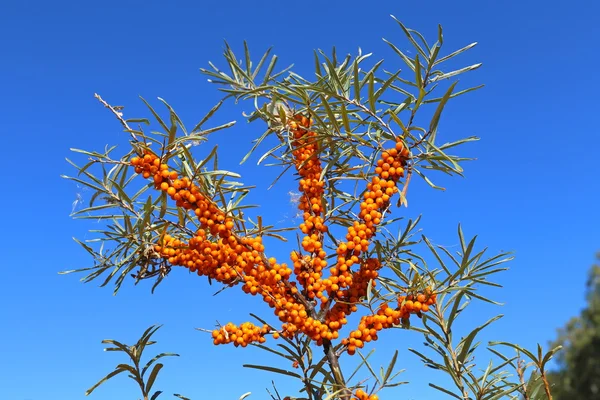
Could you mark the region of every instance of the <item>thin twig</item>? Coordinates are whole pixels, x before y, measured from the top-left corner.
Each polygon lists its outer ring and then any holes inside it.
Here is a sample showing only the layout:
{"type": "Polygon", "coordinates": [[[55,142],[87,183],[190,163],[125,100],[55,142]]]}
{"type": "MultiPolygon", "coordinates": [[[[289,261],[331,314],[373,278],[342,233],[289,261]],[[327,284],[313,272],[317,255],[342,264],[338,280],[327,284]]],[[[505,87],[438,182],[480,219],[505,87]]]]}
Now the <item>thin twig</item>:
{"type": "Polygon", "coordinates": [[[129,126],[127,122],[123,119],[122,114],[104,100],[99,94],[95,93],[94,92],[94,97],[102,104],[112,112],[124,127],[130,134],[135,141],[139,141],[138,140],[132,129],[129,126]]]}
{"type": "Polygon", "coordinates": [[[401,198],[401,201],[407,206],[409,205],[408,204],[406,200],[406,195],[411,178],[412,174],[412,168],[409,164],[406,169],[407,173],[404,185],[402,190],[400,194],[401,198]]]}
{"type": "Polygon", "coordinates": [[[525,369],[523,368],[524,362],[523,360],[519,360],[517,363],[517,369],[516,369],[522,389],[523,400],[530,400],[530,399],[527,393],[527,386],[525,382],[525,376],[524,378],[525,369]]]}

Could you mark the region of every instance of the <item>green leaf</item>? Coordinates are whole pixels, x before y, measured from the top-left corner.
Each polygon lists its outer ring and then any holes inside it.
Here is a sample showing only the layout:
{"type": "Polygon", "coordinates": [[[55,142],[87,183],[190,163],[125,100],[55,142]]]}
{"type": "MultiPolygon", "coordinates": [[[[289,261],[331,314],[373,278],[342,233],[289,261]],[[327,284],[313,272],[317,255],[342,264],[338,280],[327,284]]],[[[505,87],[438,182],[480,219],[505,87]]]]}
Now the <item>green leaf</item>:
{"type": "Polygon", "coordinates": [[[333,127],[335,132],[340,133],[340,128],[336,118],[327,100],[323,94],[320,95],[321,101],[321,103],[325,109],[329,119],[333,127]]]}
{"type": "MultiPolygon", "coordinates": [[[[449,98],[454,98],[466,93],[480,89],[484,87],[484,85],[480,85],[470,88],[454,93],[449,96],[449,98]]],[[[433,103],[441,101],[444,97],[439,97],[437,98],[433,98],[424,100],[423,103],[433,103]]]]}
{"type": "Polygon", "coordinates": [[[385,39],[382,40],[389,45],[401,58],[409,67],[412,71],[415,71],[415,66],[412,60],[401,51],[392,43],[385,39]]]}
{"type": "Polygon", "coordinates": [[[370,109],[374,114],[376,111],[376,100],[374,94],[374,75],[375,74],[371,73],[367,76],[368,86],[368,98],[370,109]]]}
{"type": "Polygon", "coordinates": [[[368,363],[367,358],[364,357],[360,351],[357,351],[357,352],[364,362],[364,364],[370,372],[377,382],[377,384],[381,384],[379,378],[372,368],[370,364],[368,363]]]}
{"type": "Polygon", "coordinates": [[[433,189],[445,191],[445,188],[435,185],[432,181],[419,170],[415,168],[412,170],[419,175],[419,176],[425,180],[427,184],[431,186],[433,189]]]}
{"type": "Polygon", "coordinates": [[[162,363],[158,363],[156,364],[155,364],[148,378],[148,380],[145,387],[146,393],[150,393],[152,386],[153,386],[159,372],[163,367],[164,366],[162,363]]]}
{"type": "Polygon", "coordinates": [[[509,347],[510,347],[526,355],[533,361],[535,362],[536,358],[534,354],[528,350],[518,345],[512,343],[500,341],[493,341],[488,344],[492,346],[501,345],[509,347]]]}
{"type": "Polygon", "coordinates": [[[355,60],[353,67],[353,76],[352,78],[354,86],[354,97],[355,101],[360,103],[361,99],[360,90],[361,87],[360,82],[360,77],[359,73],[360,71],[359,66],[359,62],[355,60]]]}
{"type": "Polygon", "coordinates": [[[147,125],[150,125],[150,121],[148,119],[144,118],[141,118],[137,119],[134,118],[130,119],[126,119],[125,121],[128,123],[143,123],[147,125]]]}
{"type": "Polygon", "coordinates": [[[437,57],[441,48],[441,46],[437,45],[431,50],[430,55],[428,61],[428,65],[427,70],[430,71],[434,64],[435,60],[437,57]]]}
{"type": "Polygon", "coordinates": [[[422,235],[422,238],[425,243],[433,254],[442,268],[443,268],[447,275],[451,275],[450,271],[446,266],[444,262],[437,252],[435,248],[431,243],[429,239],[426,236],[422,235]]]}
{"type": "Polygon", "coordinates": [[[161,393],[162,395],[163,391],[157,391],[151,396],[150,400],[154,400],[158,398],[161,393]]]}
{"type": "MultiPolygon", "coordinates": [[[[450,330],[455,319],[458,315],[459,311],[459,307],[461,304],[462,297],[464,296],[465,292],[466,291],[460,291],[456,297],[455,297],[453,305],[448,317],[447,325],[447,329],[450,330]]],[[[460,311],[461,310],[465,307],[461,307],[460,311]]]]}
{"type": "Polygon", "coordinates": [[[561,350],[563,346],[560,346],[560,345],[552,349],[544,356],[542,360],[541,367],[545,367],[545,364],[550,361],[555,354],[560,350],[561,350]]]}
{"type": "Polygon", "coordinates": [[[346,132],[351,132],[351,129],[348,117],[348,115],[346,107],[344,103],[341,103],[340,110],[344,126],[346,132]]]}
{"type": "Polygon", "coordinates": [[[461,350],[457,357],[457,361],[461,364],[463,364],[466,357],[471,350],[471,345],[475,337],[480,331],[493,322],[503,317],[503,315],[499,315],[492,318],[482,325],[476,328],[467,335],[467,337],[462,340],[458,345],[461,346],[461,350]]]}
{"type": "Polygon", "coordinates": [[[423,84],[423,80],[421,71],[421,67],[418,53],[415,57],[415,81],[417,85],[417,87],[421,89],[424,87],[423,84]]]}
{"type": "Polygon", "coordinates": [[[257,369],[271,372],[289,376],[299,379],[303,378],[298,374],[291,371],[289,371],[272,367],[259,365],[249,364],[244,364],[243,367],[257,369]]]}
{"type": "Polygon", "coordinates": [[[141,386],[143,383],[140,376],[139,375],[138,371],[133,366],[126,364],[118,364],[116,368],[117,369],[123,369],[127,371],[131,374],[131,378],[135,381],[141,386]]]}
{"type": "MultiPolygon", "coordinates": [[[[365,356],[361,358],[363,358],[362,360],[357,366],[352,374],[348,377],[347,381],[351,381],[352,379],[360,369],[366,362],[366,360],[376,351],[373,349],[365,356]]],[[[322,362],[325,362],[326,360],[325,356],[322,360],[322,362]]]]}
{"type": "Polygon", "coordinates": [[[439,59],[434,65],[437,65],[447,60],[452,58],[457,55],[472,48],[477,45],[477,42],[474,42],[450,54],[439,59]]]}
{"type": "Polygon", "coordinates": [[[274,55],[271,59],[264,76],[264,78],[261,86],[262,86],[268,83],[271,78],[271,74],[277,62],[278,57],[274,55]]]}
{"type": "Polygon", "coordinates": [[[374,96],[376,101],[381,97],[385,91],[386,90],[390,87],[397,78],[401,71],[399,69],[398,71],[390,76],[387,80],[383,82],[382,86],[378,89],[374,96]]]}
{"type": "Polygon", "coordinates": [[[252,75],[252,68],[251,70],[252,64],[249,49],[246,40],[243,41],[245,57],[246,71],[247,75],[250,76],[252,75]]]}
{"type": "Polygon", "coordinates": [[[323,76],[321,69],[319,56],[317,51],[316,50],[312,51],[314,52],[315,70],[317,77],[320,78],[323,76]]]}
{"type": "Polygon", "coordinates": [[[99,386],[113,377],[121,373],[127,371],[124,369],[117,369],[108,374],[85,392],[86,397],[87,396],[93,392],[99,386]]]}
{"type": "Polygon", "coordinates": [[[170,116],[171,121],[171,125],[168,132],[169,132],[169,138],[168,136],[167,146],[169,146],[174,142],[176,135],[177,131],[177,127],[175,115],[174,113],[171,113],[170,116]]]}
{"type": "Polygon", "coordinates": [[[144,98],[140,96],[140,99],[144,102],[155,118],[157,120],[164,130],[165,134],[169,132],[169,129],[165,123],[151,106],[144,98]]]}
{"type": "Polygon", "coordinates": [[[254,71],[252,75],[252,77],[254,80],[260,71],[264,63],[268,57],[272,49],[273,48],[268,48],[261,58],[254,71]]]}
{"type": "Polygon", "coordinates": [[[460,400],[464,399],[460,396],[454,393],[449,390],[437,385],[433,384],[434,383],[429,383],[429,386],[432,387],[449,395],[460,400]]]}
{"type": "Polygon", "coordinates": [[[336,69],[334,65],[329,59],[328,57],[324,56],[325,64],[326,62],[329,77],[331,77],[334,84],[336,94],[342,92],[343,94],[343,86],[339,77],[336,69]]]}
{"type": "Polygon", "coordinates": [[[394,353],[394,354],[390,363],[387,368],[384,376],[383,377],[382,384],[385,384],[393,371],[397,358],[398,354],[398,350],[397,349],[394,353]]]}
{"type": "Polygon", "coordinates": [[[187,135],[187,132],[183,123],[183,122],[172,107],[163,99],[159,97],[158,96],[158,100],[160,100],[168,109],[170,113],[170,118],[172,125],[170,129],[170,130],[175,129],[176,131],[178,123],[185,135],[187,135]]]}
{"type": "MultiPolygon", "coordinates": [[[[272,353],[277,355],[288,360],[293,361],[297,358],[295,353],[292,357],[283,353],[261,344],[253,344],[253,346],[272,353]]],[[[285,349],[289,351],[287,348],[285,349]]]]}
{"type": "Polygon", "coordinates": [[[421,47],[415,40],[411,34],[410,31],[412,30],[407,29],[395,16],[391,15],[392,18],[398,23],[405,34],[409,40],[413,45],[418,52],[424,57],[425,57],[426,59],[427,55],[425,52],[421,47]]]}
{"type": "Polygon", "coordinates": [[[430,82],[435,82],[450,78],[461,74],[467,72],[478,69],[480,66],[481,68],[482,63],[478,63],[473,65],[462,68],[458,70],[453,71],[446,73],[437,74],[433,77],[431,78],[430,82]]]}
{"type": "Polygon", "coordinates": [[[451,94],[458,82],[454,82],[449,88],[444,95],[441,100],[432,117],[428,131],[431,135],[431,142],[434,143],[435,139],[435,132],[437,131],[437,127],[443,110],[450,97],[451,94]]]}
{"type": "Polygon", "coordinates": [[[156,356],[146,363],[146,364],[142,370],[141,375],[143,377],[150,366],[155,362],[161,358],[170,356],[179,357],[179,354],[173,353],[161,353],[156,356]]]}
{"type": "Polygon", "coordinates": [[[203,124],[207,122],[216,112],[222,105],[223,104],[225,100],[224,99],[220,101],[214,106],[211,109],[192,130],[192,133],[200,130],[203,124]]]}
{"type": "Polygon", "coordinates": [[[420,352],[414,349],[410,348],[408,350],[413,353],[420,357],[422,362],[426,364],[428,367],[436,369],[440,369],[441,368],[441,364],[439,364],[434,361],[420,352]]]}
{"type": "Polygon", "coordinates": [[[124,344],[120,343],[119,341],[108,339],[102,341],[103,344],[110,344],[117,347],[120,351],[125,352],[133,361],[134,357],[134,356],[129,347],[124,344]]]}
{"type": "Polygon", "coordinates": [[[150,341],[151,337],[163,326],[161,325],[152,325],[144,331],[144,332],[141,336],[136,343],[135,347],[138,348],[140,353],[138,357],[138,361],[141,357],[141,355],[147,345],[149,345],[154,342],[150,341]]]}
{"type": "Polygon", "coordinates": [[[269,129],[263,133],[259,138],[255,140],[255,143],[248,153],[244,156],[240,162],[240,165],[246,162],[248,158],[252,155],[257,148],[262,142],[264,140],[270,135],[272,131],[269,129]]]}

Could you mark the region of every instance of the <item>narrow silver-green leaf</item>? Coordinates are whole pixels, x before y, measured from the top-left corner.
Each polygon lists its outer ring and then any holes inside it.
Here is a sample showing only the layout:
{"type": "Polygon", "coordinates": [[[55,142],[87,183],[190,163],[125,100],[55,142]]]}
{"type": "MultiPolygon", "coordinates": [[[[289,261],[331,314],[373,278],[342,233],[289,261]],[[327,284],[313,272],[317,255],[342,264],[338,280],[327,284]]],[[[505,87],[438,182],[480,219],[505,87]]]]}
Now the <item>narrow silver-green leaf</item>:
{"type": "Polygon", "coordinates": [[[158,363],[156,364],[155,364],[148,378],[148,380],[145,387],[146,393],[150,392],[154,384],[156,379],[159,372],[163,367],[164,366],[162,363],[158,363]]]}
{"type": "Polygon", "coordinates": [[[466,357],[471,350],[471,345],[474,339],[479,332],[493,322],[503,317],[503,315],[499,315],[492,318],[482,325],[476,328],[472,331],[460,342],[461,350],[457,357],[457,361],[462,364],[464,363],[466,357]]]}
{"type": "Polygon", "coordinates": [[[117,369],[108,374],[94,385],[85,392],[86,397],[87,396],[92,393],[95,389],[113,377],[121,373],[126,371],[126,369],[117,369]]]}

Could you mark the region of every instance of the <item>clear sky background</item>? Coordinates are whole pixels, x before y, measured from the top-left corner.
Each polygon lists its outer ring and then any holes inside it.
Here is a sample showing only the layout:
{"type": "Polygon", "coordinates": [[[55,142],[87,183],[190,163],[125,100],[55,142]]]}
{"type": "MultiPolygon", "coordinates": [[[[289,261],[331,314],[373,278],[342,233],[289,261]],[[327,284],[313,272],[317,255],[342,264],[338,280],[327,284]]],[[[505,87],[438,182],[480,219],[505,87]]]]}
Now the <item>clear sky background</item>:
{"type": "MultiPolygon", "coordinates": [[[[439,137],[480,136],[482,141],[466,146],[461,154],[479,158],[466,166],[466,179],[444,180],[447,192],[436,192],[417,182],[409,192],[408,216],[423,214],[423,230],[437,243],[456,247],[456,224],[461,222],[468,237],[478,233],[480,246],[489,246],[491,252],[514,250],[517,259],[500,279],[505,288],[486,293],[505,303],[505,307],[476,306],[463,328],[475,327],[497,313],[506,314],[481,339],[516,341],[527,347],[553,339],[556,330],[584,306],[583,293],[587,270],[600,247],[598,199],[600,192],[597,113],[600,77],[597,72],[600,5],[594,1],[457,1],[453,2],[341,1],[267,2],[135,1],[105,2],[4,0],[0,8],[0,129],[4,169],[2,255],[0,279],[0,400],[83,400],[85,390],[124,359],[102,352],[101,339],[114,338],[130,343],[150,324],[166,324],[156,336],[161,350],[181,353],[181,358],[168,360],[156,387],[165,391],[164,399],[177,392],[197,400],[207,398],[234,399],[251,390],[253,399],[265,399],[272,375],[240,367],[245,362],[278,362],[256,351],[212,346],[209,337],[193,328],[213,328],[215,321],[244,322],[249,311],[270,317],[270,310],[235,289],[213,298],[216,287],[208,287],[206,281],[178,269],[152,296],[148,285],[132,286],[129,282],[115,298],[111,289],[78,282],[79,276],[58,276],[58,271],[90,265],[91,260],[70,238],[85,238],[93,223],[68,218],[78,194],[87,202],[91,194],[58,176],[75,173],[65,161],[71,147],[101,150],[106,144],[127,143],[118,123],[92,96],[96,91],[111,103],[125,106],[125,117],[149,117],[138,96],[144,96],[159,108],[158,95],[171,103],[187,124],[194,125],[221,96],[198,71],[210,60],[222,65],[223,38],[238,49],[245,38],[257,54],[273,44],[283,66],[293,62],[307,76],[312,68],[312,50],[337,45],[341,54],[355,51],[359,46],[392,67],[404,67],[380,38],[390,39],[405,49],[410,48],[390,13],[434,42],[438,22],[445,27],[446,53],[475,41],[480,45],[457,61],[462,65],[484,62],[483,68],[462,78],[459,88],[485,82],[486,88],[454,102],[442,119],[439,137]]],[[[240,168],[236,162],[250,147],[250,141],[264,130],[259,124],[246,125],[240,113],[247,106],[226,108],[214,121],[238,120],[238,126],[214,138],[221,143],[223,166],[240,172],[248,183],[259,181],[259,191],[277,171],[256,169],[253,161],[240,168]]],[[[382,393],[382,398],[433,399],[441,397],[426,386],[438,376],[403,349],[399,362],[412,384],[382,393]]],[[[264,219],[277,224],[295,213],[286,196],[292,185],[281,187],[281,193],[257,192],[252,201],[263,203],[264,219]]],[[[391,357],[391,349],[420,345],[418,335],[396,330],[385,333],[375,346],[382,362],[391,357]]],[[[138,398],[134,385],[122,375],[90,396],[97,400],[138,398]]],[[[276,379],[281,388],[291,388],[286,379],[276,379]]]]}

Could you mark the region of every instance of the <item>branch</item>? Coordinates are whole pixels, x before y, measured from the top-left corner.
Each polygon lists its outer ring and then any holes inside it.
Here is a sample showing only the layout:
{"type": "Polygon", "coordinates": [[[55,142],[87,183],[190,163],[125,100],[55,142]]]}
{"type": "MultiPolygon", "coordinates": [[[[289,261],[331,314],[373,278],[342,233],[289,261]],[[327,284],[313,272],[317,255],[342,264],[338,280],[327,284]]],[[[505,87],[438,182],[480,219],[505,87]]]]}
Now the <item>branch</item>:
{"type": "Polygon", "coordinates": [[[523,390],[522,393],[524,400],[530,400],[528,395],[527,392],[527,386],[525,382],[524,373],[525,372],[523,367],[524,363],[522,359],[517,362],[517,374],[519,378],[520,383],[523,390]]]}
{"type": "Polygon", "coordinates": [[[95,93],[94,96],[98,101],[111,111],[130,134],[135,141],[139,141],[138,140],[132,129],[129,126],[125,120],[123,119],[122,114],[104,100],[103,100],[99,94],[95,93]]]}
{"type": "Polygon", "coordinates": [[[541,373],[541,375],[544,385],[545,392],[548,400],[553,400],[550,389],[550,385],[547,379],[547,377],[544,370],[542,368],[541,373]]]}
{"type": "Polygon", "coordinates": [[[345,380],[343,376],[338,357],[330,340],[323,340],[323,348],[332,372],[335,382],[337,390],[341,391],[341,400],[351,400],[352,392],[347,388],[345,380]]]}

